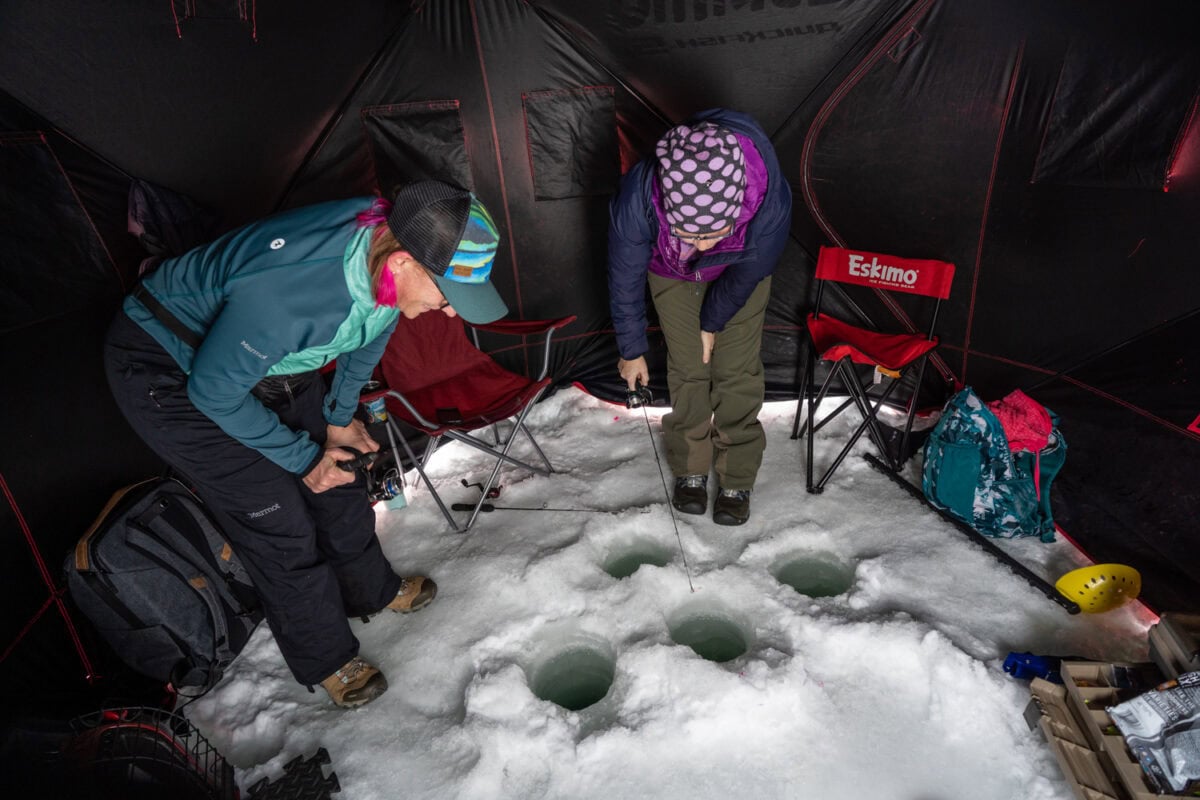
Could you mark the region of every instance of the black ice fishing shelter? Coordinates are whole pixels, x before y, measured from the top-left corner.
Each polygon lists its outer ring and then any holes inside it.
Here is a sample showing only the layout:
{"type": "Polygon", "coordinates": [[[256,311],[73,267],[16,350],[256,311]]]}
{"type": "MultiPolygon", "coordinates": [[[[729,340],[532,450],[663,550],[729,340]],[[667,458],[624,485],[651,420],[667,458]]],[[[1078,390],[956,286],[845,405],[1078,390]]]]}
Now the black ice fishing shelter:
{"type": "MultiPolygon", "coordinates": [[[[1200,513],[1200,390],[1195,350],[1200,338],[1200,122],[1196,121],[1200,63],[1187,0],[525,0],[143,0],[121,3],[0,1],[0,524],[0,579],[8,588],[0,636],[0,677],[38,675],[78,682],[86,669],[76,652],[57,567],[113,489],[159,469],[110,401],[99,364],[101,336],[145,253],[126,229],[127,197],[135,180],[173,192],[212,212],[215,232],[300,204],[390,190],[404,180],[434,176],[471,189],[491,208],[505,236],[494,274],[501,292],[519,317],[579,315],[555,349],[556,373],[605,398],[620,396],[604,278],[608,202],[622,175],[671,124],[707,107],[726,106],[753,114],[771,135],[795,198],[792,238],[775,275],[763,352],[771,399],[794,398],[814,257],[822,243],[954,262],[959,268],[942,324],[942,384],[969,384],[988,400],[1020,388],[1058,413],[1071,450],[1053,494],[1057,521],[1096,560],[1132,564],[1144,573],[1144,598],[1158,610],[1200,610],[1195,520],[1200,513]]],[[[837,296],[838,311],[867,324],[895,325],[905,314],[866,293],[837,296]]],[[[662,373],[662,339],[653,339],[652,369],[662,373]]]]}

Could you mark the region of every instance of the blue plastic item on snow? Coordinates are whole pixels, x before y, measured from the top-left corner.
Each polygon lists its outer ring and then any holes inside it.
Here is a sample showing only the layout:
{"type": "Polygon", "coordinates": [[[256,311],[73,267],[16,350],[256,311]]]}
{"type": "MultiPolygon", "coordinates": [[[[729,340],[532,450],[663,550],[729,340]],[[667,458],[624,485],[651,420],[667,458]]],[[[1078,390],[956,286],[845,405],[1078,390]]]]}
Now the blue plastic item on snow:
{"type": "Polygon", "coordinates": [[[1057,427],[1057,416],[1050,412],[1053,428],[1046,447],[1036,454],[1028,451],[1011,452],[1002,424],[969,386],[950,398],[925,445],[922,488],[930,503],[988,536],[1002,538],[1038,536],[1045,542],[1053,541],[1055,529],[1050,504],[1051,483],[1065,462],[1066,443],[1057,427]]]}
{"type": "Polygon", "coordinates": [[[1041,656],[1026,652],[1024,653],[1010,652],[1003,663],[1004,671],[1017,679],[1028,680],[1035,678],[1040,678],[1059,684],[1063,683],[1060,673],[1061,658],[1051,656],[1041,656]]]}

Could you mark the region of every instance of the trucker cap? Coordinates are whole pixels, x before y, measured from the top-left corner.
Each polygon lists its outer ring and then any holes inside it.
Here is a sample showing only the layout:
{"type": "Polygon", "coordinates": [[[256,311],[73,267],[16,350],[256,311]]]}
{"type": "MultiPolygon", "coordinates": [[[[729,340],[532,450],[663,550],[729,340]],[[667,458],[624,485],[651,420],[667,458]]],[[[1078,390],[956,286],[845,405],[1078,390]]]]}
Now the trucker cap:
{"type": "Polygon", "coordinates": [[[421,181],[405,185],[397,194],[388,218],[389,227],[401,245],[429,272],[452,308],[467,322],[479,324],[495,321],[509,312],[489,278],[499,242],[496,226],[485,206],[472,193],[438,181],[421,181]]]}

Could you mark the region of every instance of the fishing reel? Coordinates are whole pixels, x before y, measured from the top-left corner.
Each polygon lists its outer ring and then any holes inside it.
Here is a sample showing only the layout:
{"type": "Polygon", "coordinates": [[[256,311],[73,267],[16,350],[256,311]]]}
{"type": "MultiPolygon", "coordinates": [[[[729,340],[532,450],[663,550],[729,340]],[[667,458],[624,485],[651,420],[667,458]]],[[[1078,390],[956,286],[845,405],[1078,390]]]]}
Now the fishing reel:
{"type": "Polygon", "coordinates": [[[368,498],[371,503],[394,500],[394,498],[403,496],[404,485],[403,480],[398,471],[393,468],[386,471],[382,476],[376,477],[370,469],[365,472],[368,498]]]}
{"type": "Polygon", "coordinates": [[[635,409],[652,403],[653,397],[651,390],[646,386],[642,385],[639,380],[636,385],[636,389],[627,389],[625,402],[628,409],[635,409]]]}
{"type": "Polygon", "coordinates": [[[345,461],[338,462],[338,467],[344,471],[351,472],[359,469],[364,475],[368,498],[371,503],[392,500],[403,495],[404,483],[399,471],[394,466],[379,474],[373,468],[382,451],[367,452],[363,453],[352,447],[342,445],[341,449],[351,452],[356,457],[345,461]]]}

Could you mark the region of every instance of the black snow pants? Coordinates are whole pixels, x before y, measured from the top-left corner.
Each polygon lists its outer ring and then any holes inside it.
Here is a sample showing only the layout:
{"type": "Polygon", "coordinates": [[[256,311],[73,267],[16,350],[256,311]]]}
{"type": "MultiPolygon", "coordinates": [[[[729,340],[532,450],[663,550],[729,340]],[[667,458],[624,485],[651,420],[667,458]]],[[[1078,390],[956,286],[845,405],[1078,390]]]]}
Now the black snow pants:
{"type": "MultiPolygon", "coordinates": [[[[187,378],[172,357],[147,333],[121,311],[111,325],[105,345],[106,372],[116,402],[135,431],[165,461],[189,481],[212,511],[249,571],[263,603],[266,618],[286,662],[299,683],[314,686],[357,655],[359,645],[346,619],[379,611],[394,598],[401,585],[375,537],[375,517],[368,501],[363,480],[313,494],[299,478],[231,437],[191,403],[186,392],[187,378]]],[[[306,431],[318,445],[325,442],[326,426],[322,410],[324,384],[316,374],[297,380],[291,391],[263,400],[289,428],[306,431]]]]}

